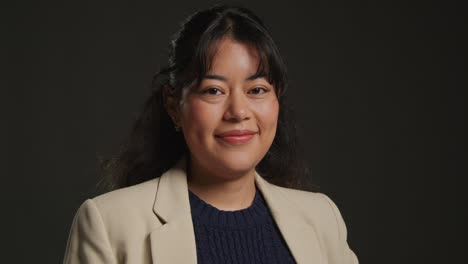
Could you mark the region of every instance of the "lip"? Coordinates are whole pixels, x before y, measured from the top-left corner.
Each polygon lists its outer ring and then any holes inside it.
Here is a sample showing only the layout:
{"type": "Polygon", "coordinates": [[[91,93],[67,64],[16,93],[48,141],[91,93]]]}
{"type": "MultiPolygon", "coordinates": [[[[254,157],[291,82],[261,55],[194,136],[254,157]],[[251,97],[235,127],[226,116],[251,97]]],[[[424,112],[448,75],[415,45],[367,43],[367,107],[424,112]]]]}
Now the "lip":
{"type": "Polygon", "coordinates": [[[234,144],[241,144],[245,143],[249,141],[254,137],[257,132],[249,130],[232,130],[220,134],[215,137],[218,138],[224,141],[234,144]]]}
{"type": "Polygon", "coordinates": [[[231,131],[224,132],[220,134],[216,135],[219,137],[239,136],[250,135],[256,134],[257,132],[250,130],[229,130],[231,131]]]}

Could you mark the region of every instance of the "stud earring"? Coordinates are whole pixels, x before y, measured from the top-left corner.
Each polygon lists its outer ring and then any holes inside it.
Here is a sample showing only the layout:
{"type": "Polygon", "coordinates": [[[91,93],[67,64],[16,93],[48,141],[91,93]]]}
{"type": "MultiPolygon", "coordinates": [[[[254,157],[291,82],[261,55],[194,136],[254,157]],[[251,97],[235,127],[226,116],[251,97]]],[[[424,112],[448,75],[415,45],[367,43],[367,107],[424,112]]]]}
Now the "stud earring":
{"type": "Polygon", "coordinates": [[[178,132],[182,129],[181,128],[177,123],[175,120],[176,120],[171,114],[170,116],[173,122],[175,130],[178,132]]]}

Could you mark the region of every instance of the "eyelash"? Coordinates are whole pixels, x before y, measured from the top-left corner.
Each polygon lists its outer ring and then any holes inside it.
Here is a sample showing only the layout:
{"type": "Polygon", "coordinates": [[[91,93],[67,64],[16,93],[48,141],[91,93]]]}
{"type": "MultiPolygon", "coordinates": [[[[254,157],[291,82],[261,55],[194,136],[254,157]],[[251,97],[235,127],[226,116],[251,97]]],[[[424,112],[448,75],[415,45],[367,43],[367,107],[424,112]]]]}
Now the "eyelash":
{"type": "MultiPolygon", "coordinates": [[[[208,94],[209,91],[215,89],[213,90],[221,91],[220,89],[212,87],[208,88],[201,92],[204,94],[208,94]]],[[[261,87],[254,87],[256,88],[252,88],[251,91],[255,89],[260,89],[264,91],[263,93],[257,93],[259,94],[263,94],[269,92],[269,90],[265,88],[261,87]]],[[[214,94],[209,94],[212,95],[216,95],[214,94]]]]}

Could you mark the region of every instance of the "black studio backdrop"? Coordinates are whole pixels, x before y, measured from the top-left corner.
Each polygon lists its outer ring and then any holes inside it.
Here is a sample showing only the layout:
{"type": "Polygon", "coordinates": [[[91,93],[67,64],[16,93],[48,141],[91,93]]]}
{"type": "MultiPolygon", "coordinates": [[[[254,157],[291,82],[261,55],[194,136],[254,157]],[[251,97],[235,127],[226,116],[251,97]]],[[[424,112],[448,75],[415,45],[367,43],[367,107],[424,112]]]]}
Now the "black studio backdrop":
{"type": "MultiPolygon", "coordinates": [[[[296,112],[304,152],[311,167],[315,183],[338,204],[348,227],[349,243],[362,263],[454,263],[465,258],[464,200],[461,179],[466,173],[462,163],[466,160],[464,142],[464,60],[466,53],[466,19],[461,9],[408,3],[378,6],[374,3],[358,3],[332,7],[320,1],[308,2],[237,1],[257,12],[269,27],[287,63],[290,79],[290,100],[296,112]]],[[[2,104],[2,175],[2,258],[4,263],[58,263],[62,260],[69,229],[75,212],[84,200],[97,194],[96,185],[99,179],[96,156],[113,154],[129,131],[133,120],[149,90],[152,74],[166,63],[169,38],[184,18],[196,10],[211,5],[215,1],[103,1],[53,2],[35,1],[31,3],[18,2],[2,8],[2,76],[1,84],[2,104]]]]}

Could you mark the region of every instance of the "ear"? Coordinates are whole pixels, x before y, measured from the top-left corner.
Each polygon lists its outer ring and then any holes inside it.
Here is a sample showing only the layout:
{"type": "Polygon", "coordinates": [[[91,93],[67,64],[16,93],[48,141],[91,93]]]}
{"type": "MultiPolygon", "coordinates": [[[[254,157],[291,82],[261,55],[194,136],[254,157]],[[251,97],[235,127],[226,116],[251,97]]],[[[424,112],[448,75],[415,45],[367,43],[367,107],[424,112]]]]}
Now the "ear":
{"type": "Polygon", "coordinates": [[[172,90],[171,86],[167,84],[163,86],[163,99],[165,108],[167,112],[173,121],[175,125],[180,125],[179,118],[179,108],[178,101],[172,90]]]}

